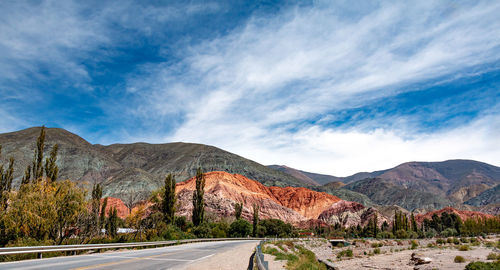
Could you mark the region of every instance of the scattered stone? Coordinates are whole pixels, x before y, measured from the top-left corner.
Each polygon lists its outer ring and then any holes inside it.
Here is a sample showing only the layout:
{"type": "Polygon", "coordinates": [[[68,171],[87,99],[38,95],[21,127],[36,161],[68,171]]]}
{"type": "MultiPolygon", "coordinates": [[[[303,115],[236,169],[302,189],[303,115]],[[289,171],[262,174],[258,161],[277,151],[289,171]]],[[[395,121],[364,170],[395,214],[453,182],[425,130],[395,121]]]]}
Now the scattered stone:
{"type": "Polygon", "coordinates": [[[432,259],[428,257],[424,257],[423,254],[416,253],[412,253],[411,255],[410,264],[417,265],[428,264],[432,262],[432,259]]]}

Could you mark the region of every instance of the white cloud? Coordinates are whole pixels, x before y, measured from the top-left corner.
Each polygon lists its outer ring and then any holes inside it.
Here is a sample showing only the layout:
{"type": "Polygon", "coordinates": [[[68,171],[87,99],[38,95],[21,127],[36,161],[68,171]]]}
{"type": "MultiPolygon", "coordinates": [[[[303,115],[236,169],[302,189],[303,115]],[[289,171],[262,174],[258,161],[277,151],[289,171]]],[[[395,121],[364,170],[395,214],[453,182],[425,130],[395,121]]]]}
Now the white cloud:
{"type": "Polygon", "coordinates": [[[379,130],[367,131],[354,127],[347,131],[301,123],[313,118],[322,117],[326,112],[360,106],[373,99],[392,95],[408,84],[454,74],[459,77],[463,70],[481,64],[486,64],[500,59],[500,7],[499,3],[485,2],[470,6],[448,3],[384,4],[358,19],[346,18],[337,15],[335,7],[294,9],[270,18],[253,18],[245,26],[227,35],[189,48],[183,61],[175,66],[148,66],[153,71],[150,79],[142,77],[139,82],[142,90],[150,88],[149,99],[142,92],[139,107],[143,115],[168,117],[172,112],[168,110],[148,110],[164,106],[173,106],[174,111],[185,113],[186,121],[164,140],[171,141],[191,141],[215,145],[262,163],[280,163],[307,170],[342,175],[364,170],[383,169],[408,160],[440,160],[450,158],[472,158],[495,163],[494,138],[486,125],[457,127],[451,131],[427,134],[414,134],[408,139],[411,130],[379,130]],[[468,138],[470,142],[466,148],[461,140],[468,138]]]}

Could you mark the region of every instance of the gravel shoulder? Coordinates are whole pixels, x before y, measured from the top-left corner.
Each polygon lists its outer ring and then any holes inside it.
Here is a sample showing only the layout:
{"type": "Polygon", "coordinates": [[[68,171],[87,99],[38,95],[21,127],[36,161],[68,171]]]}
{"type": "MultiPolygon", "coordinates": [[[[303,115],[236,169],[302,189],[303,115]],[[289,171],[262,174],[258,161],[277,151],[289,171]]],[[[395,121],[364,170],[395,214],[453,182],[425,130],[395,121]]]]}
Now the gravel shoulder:
{"type": "Polygon", "coordinates": [[[224,251],[208,256],[210,257],[203,258],[199,260],[177,269],[188,270],[229,270],[246,269],[248,268],[249,260],[257,245],[258,245],[258,241],[250,243],[245,243],[224,251]]]}

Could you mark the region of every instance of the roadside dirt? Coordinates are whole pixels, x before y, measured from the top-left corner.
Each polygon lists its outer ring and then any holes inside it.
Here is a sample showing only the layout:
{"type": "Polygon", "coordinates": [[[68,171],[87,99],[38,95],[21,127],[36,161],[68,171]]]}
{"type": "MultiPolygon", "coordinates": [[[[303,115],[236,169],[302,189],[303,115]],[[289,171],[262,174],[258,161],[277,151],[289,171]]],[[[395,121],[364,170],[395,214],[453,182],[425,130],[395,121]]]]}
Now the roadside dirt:
{"type": "Polygon", "coordinates": [[[225,270],[246,269],[248,268],[249,260],[256,247],[258,243],[248,243],[246,244],[238,245],[238,247],[216,254],[207,258],[196,261],[180,269],[187,270],[225,270]]]}

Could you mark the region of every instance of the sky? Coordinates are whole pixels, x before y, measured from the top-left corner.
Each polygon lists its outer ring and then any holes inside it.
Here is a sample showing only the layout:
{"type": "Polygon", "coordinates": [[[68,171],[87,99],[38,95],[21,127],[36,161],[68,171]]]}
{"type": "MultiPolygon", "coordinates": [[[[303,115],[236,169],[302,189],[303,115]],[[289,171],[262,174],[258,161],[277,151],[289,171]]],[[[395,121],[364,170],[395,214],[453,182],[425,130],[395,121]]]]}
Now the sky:
{"type": "Polygon", "coordinates": [[[449,159],[473,159],[500,166],[500,15],[500,1],[186,1],[0,1],[0,132],[10,132],[34,126],[60,127],[75,133],[92,143],[105,144],[138,142],[163,143],[182,141],[212,145],[264,164],[279,164],[313,172],[344,176],[358,172],[386,169],[408,161],[441,161],[449,159]]]}

